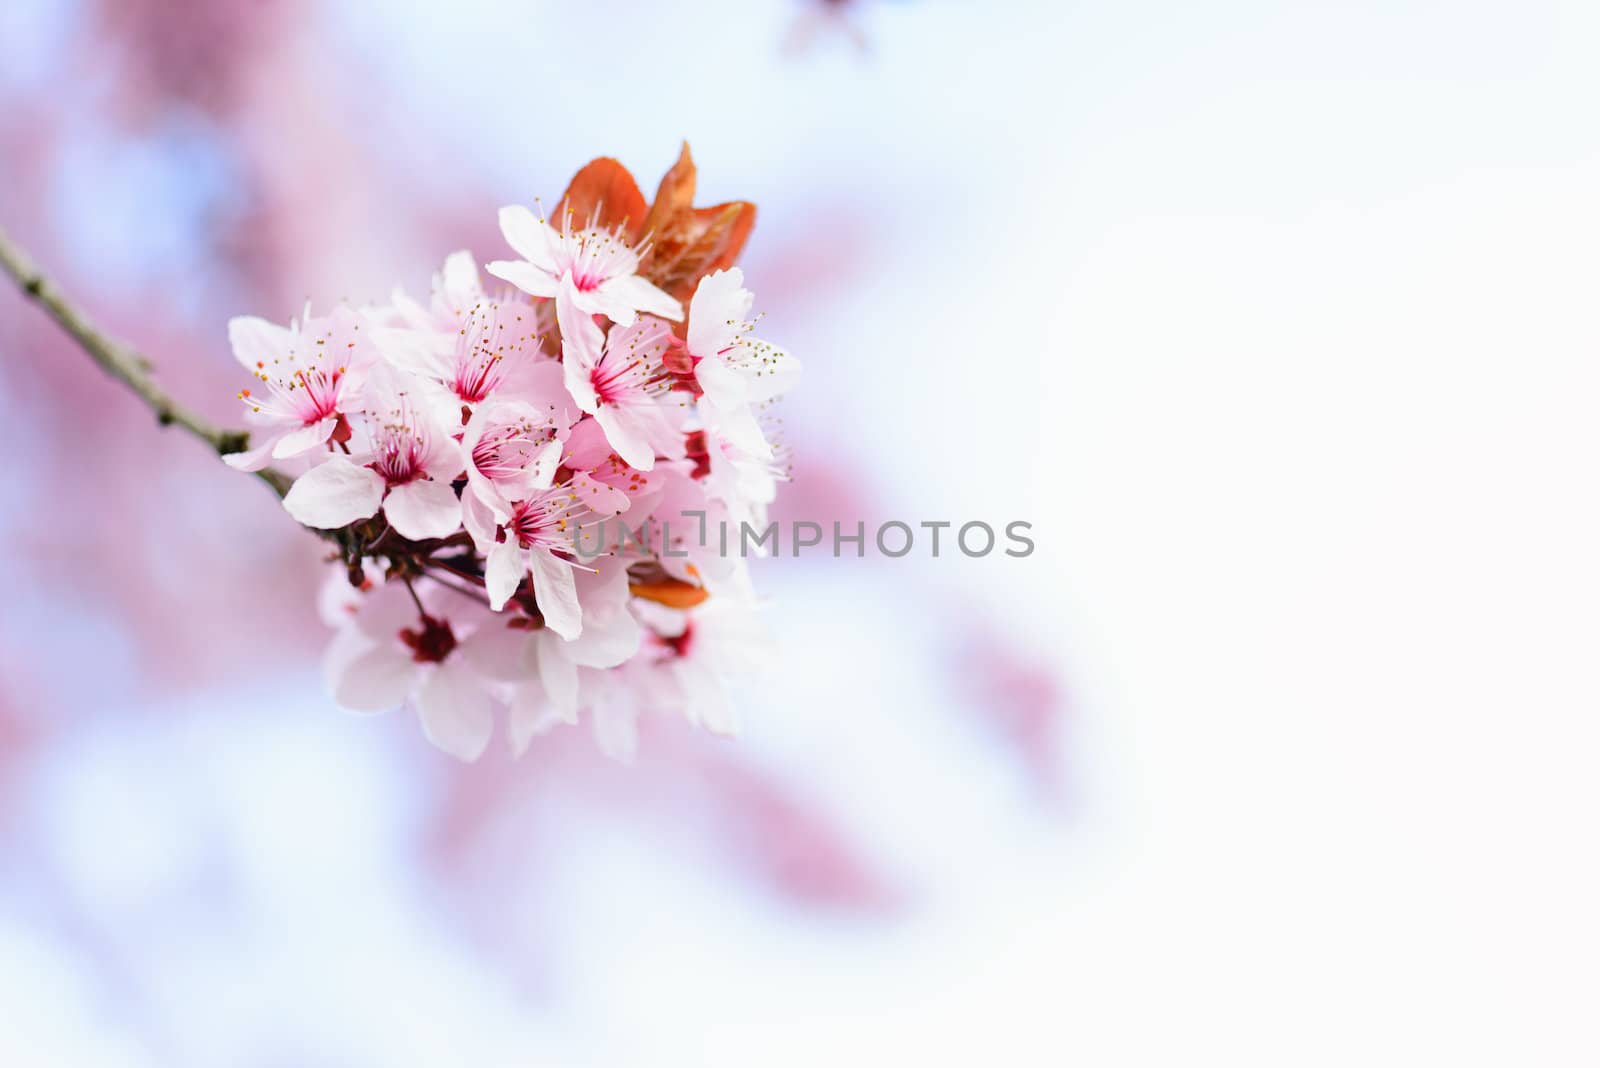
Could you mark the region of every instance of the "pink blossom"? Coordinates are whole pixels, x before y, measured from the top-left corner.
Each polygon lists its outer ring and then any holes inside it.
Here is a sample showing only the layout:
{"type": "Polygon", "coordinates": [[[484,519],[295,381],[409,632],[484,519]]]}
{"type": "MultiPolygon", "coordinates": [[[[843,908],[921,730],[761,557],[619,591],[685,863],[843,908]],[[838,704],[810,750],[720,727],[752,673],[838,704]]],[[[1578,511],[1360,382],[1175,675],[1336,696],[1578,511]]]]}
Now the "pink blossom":
{"type": "Polygon", "coordinates": [[[680,459],[684,454],[682,426],[688,407],[682,394],[673,390],[662,360],[671,340],[670,328],[661,320],[644,316],[629,326],[616,326],[604,334],[592,318],[562,297],[557,297],[557,313],[563,336],[563,366],[567,388],[581,410],[594,416],[614,451],[630,466],[648,472],[658,456],[680,459]]]}
{"type": "Polygon", "coordinates": [[[790,354],[750,335],[755,323],[748,320],[754,297],[743,285],[743,272],[737,267],[711,273],[701,280],[691,300],[685,348],[693,363],[696,382],[704,392],[703,403],[709,421],[717,423],[729,440],[750,456],[769,455],[765,440],[751,413],[750,406],[771,400],[790,388],[799,374],[800,365],[790,354]]]}
{"type": "Polygon", "coordinates": [[[231,466],[248,471],[260,470],[274,460],[291,459],[328,444],[349,441],[349,417],[360,408],[362,387],[376,357],[369,331],[363,334],[361,315],[342,305],[325,317],[313,318],[309,315],[285,328],[253,316],[237,317],[229,322],[229,335],[235,357],[261,384],[238,393],[252,430],[253,449],[223,457],[231,466]]]}
{"type": "Polygon", "coordinates": [[[574,231],[568,216],[559,232],[524,206],[510,206],[500,209],[499,218],[502,234],[522,260],[489,262],[486,270],[538,298],[564,297],[584,314],[604,316],[621,326],[631,325],[640,311],[676,321],[683,317],[679,302],[637,274],[641,252],[631,247],[618,230],[609,232],[590,226],[574,231]]]}
{"type": "Polygon", "coordinates": [[[376,346],[392,366],[440,389],[443,401],[464,416],[492,394],[519,393],[538,387],[540,368],[556,366],[540,349],[541,315],[529,302],[514,298],[497,301],[483,296],[467,254],[457,253],[447,260],[446,268],[436,280],[433,309],[423,309],[397,292],[389,315],[403,325],[383,327],[374,333],[376,346]]]}
{"type": "Polygon", "coordinates": [[[416,408],[404,392],[389,389],[389,406],[364,413],[369,445],[365,452],[352,458],[334,454],[298,478],[284,498],[284,506],[295,519],[310,527],[333,530],[373,516],[381,509],[390,525],[405,538],[416,540],[446,538],[461,526],[461,505],[450,483],[463,471],[462,448],[426,409],[416,408]]]}
{"type": "Polygon", "coordinates": [[[465,602],[415,598],[399,583],[387,583],[362,596],[351,619],[337,633],[325,656],[324,669],[330,690],[342,706],[356,712],[382,712],[406,703],[416,709],[428,740],[449,754],[470,762],[481,755],[491,735],[493,722],[493,682],[474,668],[467,636],[485,626],[486,611],[477,616],[461,607],[465,602]]]}
{"type": "Polygon", "coordinates": [[[512,503],[503,521],[474,495],[468,495],[464,512],[467,529],[484,557],[484,580],[491,608],[499,612],[517,591],[526,576],[530,578],[535,604],[545,624],[567,639],[576,638],[582,630],[582,615],[575,587],[571,560],[576,534],[586,512],[567,486],[557,486],[512,503]]]}
{"type": "Polygon", "coordinates": [[[520,396],[497,397],[478,407],[464,429],[461,443],[466,462],[467,489],[501,521],[509,515],[512,501],[527,498],[536,490],[548,489],[561,461],[564,440],[576,419],[560,381],[560,368],[551,361],[538,368],[549,382],[529,389],[520,396]]]}

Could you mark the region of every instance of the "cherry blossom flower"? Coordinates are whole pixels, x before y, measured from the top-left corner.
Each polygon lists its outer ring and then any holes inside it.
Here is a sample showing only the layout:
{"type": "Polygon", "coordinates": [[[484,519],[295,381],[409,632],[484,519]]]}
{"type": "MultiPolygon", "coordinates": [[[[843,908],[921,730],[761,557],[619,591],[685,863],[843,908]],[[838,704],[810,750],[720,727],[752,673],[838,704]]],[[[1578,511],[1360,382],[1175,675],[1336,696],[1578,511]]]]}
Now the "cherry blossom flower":
{"type": "Polygon", "coordinates": [[[273,460],[291,459],[332,443],[347,443],[351,433],[350,416],[360,409],[366,375],[376,358],[369,331],[363,335],[361,315],[342,305],[325,317],[311,318],[308,307],[304,318],[285,328],[253,316],[237,317],[229,322],[229,336],[235,357],[261,384],[239,392],[256,447],[222,457],[230,466],[247,471],[261,470],[273,460]]]}
{"type": "Polygon", "coordinates": [[[718,423],[725,437],[751,456],[766,455],[769,451],[749,406],[770,400],[790,388],[801,370],[798,362],[786,352],[750,335],[755,324],[747,319],[753,304],[753,294],[743,287],[743,271],[736,267],[711,273],[701,280],[691,300],[685,347],[693,363],[695,380],[704,394],[703,407],[708,410],[708,420],[718,423]]]}
{"type": "Polygon", "coordinates": [[[371,448],[363,464],[341,455],[332,456],[297,478],[284,499],[284,506],[295,519],[313,528],[336,529],[373,516],[381,509],[390,526],[403,537],[414,540],[446,538],[460,528],[462,510],[451,483],[464,470],[461,447],[426,409],[414,407],[404,391],[388,391],[391,398],[390,408],[367,412],[371,448]]]}
{"type": "Polygon", "coordinates": [[[495,708],[505,707],[511,749],[518,754],[547,729],[588,719],[601,750],[630,760],[643,716],[672,711],[721,734],[737,724],[724,682],[765,662],[771,645],[753,608],[742,525],[763,525],[785,463],[757,412],[793,382],[799,365],[785,353],[751,336],[751,296],[733,263],[754,221],[754,206],[744,202],[693,208],[693,166],[685,151],[647,213],[638,188],[614,160],[597,161],[579,173],[563,201],[591,213],[586,227],[555,229],[523,207],[502,209],[501,229],[522,260],[492,262],[487,270],[523,292],[486,293],[470,253],[448,255],[424,305],[396,290],[385,305],[344,307],[282,327],[246,316],[229,324],[235,354],[261,384],[241,393],[257,440],[228,462],[251,471],[278,463],[293,478],[282,503],[292,517],[327,534],[340,570],[319,601],[336,633],[324,666],[337,702],[358,712],[413,705],[431,742],[464,761],[480,756],[492,736],[495,708]],[[647,228],[662,242],[655,262],[631,243],[647,228]],[[667,322],[683,318],[678,296],[691,299],[682,340],[667,322]]]}
{"type": "Polygon", "coordinates": [[[484,557],[483,577],[490,607],[499,612],[517,592],[525,577],[531,578],[534,603],[545,624],[567,639],[577,638],[583,626],[573,575],[574,540],[585,513],[568,486],[557,486],[512,503],[503,521],[474,495],[467,498],[464,514],[468,531],[484,557]]]}
{"type": "Polygon", "coordinates": [[[682,425],[688,406],[681,393],[673,391],[661,358],[669,346],[670,328],[659,319],[643,317],[630,326],[615,326],[605,335],[591,317],[557,297],[557,313],[562,329],[563,366],[567,388],[582,411],[593,415],[615,452],[629,465],[645,472],[653,468],[657,455],[680,459],[684,454],[682,425]]]}
{"type": "Polygon", "coordinates": [[[467,492],[472,494],[502,522],[509,517],[514,500],[525,499],[537,490],[549,489],[562,458],[565,438],[576,419],[560,381],[558,365],[549,362],[541,367],[553,388],[528,390],[529,397],[554,396],[554,400],[492,399],[474,412],[463,432],[461,443],[466,462],[467,492]]]}
{"type": "Polygon", "coordinates": [[[718,734],[731,735],[738,731],[738,719],[726,684],[730,678],[769,671],[775,656],[775,646],[748,586],[741,591],[727,590],[689,611],[675,610],[650,601],[636,600],[632,609],[645,620],[648,639],[639,656],[658,674],[653,683],[665,703],[675,704],[690,722],[718,734]]]}
{"type": "Polygon", "coordinates": [[[524,206],[510,206],[500,209],[499,220],[503,236],[522,259],[515,261],[496,260],[487,265],[488,272],[539,298],[566,297],[581,313],[604,316],[621,326],[631,325],[640,311],[676,321],[683,317],[681,303],[637,274],[641,253],[629,245],[620,228],[609,231],[598,229],[593,222],[574,232],[570,212],[559,232],[524,206]]]}
{"type": "Polygon", "coordinates": [[[637,500],[648,497],[661,483],[661,469],[657,467],[645,472],[630,466],[613,449],[599,423],[592,418],[576,423],[565,444],[561,466],[572,472],[570,483],[573,491],[592,514],[601,517],[618,516],[628,512],[637,500]]]}
{"type": "Polygon", "coordinates": [[[787,470],[782,465],[787,450],[770,449],[771,458],[748,452],[713,425],[690,435],[688,441],[692,455],[704,457],[702,470],[698,472],[709,496],[721,502],[727,509],[729,522],[735,525],[748,524],[753,527],[764,528],[768,520],[768,507],[776,498],[779,482],[788,480],[787,470]]]}
{"type": "Polygon", "coordinates": [[[539,316],[531,304],[520,300],[499,302],[481,298],[455,317],[456,328],[448,333],[421,328],[386,328],[375,332],[375,344],[392,366],[440,389],[447,404],[461,414],[460,421],[465,422],[474,406],[496,393],[518,393],[536,389],[541,381],[540,370],[557,366],[554,360],[542,355],[537,327],[539,316]]]}
{"type": "Polygon", "coordinates": [[[584,701],[580,698],[580,668],[612,669],[631,659],[640,647],[642,628],[630,609],[630,592],[626,563],[615,556],[598,560],[594,569],[575,571],[575,589],[584,611],[582,634],[571,640],[565,639],[548,627],[526,626],[527,619],[514,617],[504,626],[486,630],[473,649],[475,667],[490,677],[507,681],[509,739],[515,754],[521,755],[533,737],[560,723],[575,724],[584,701]]]}
{"type": "Polygon", "coordinates": [[[472,667],[475,657],[462,645],[468,634],[487,625],[456,602],[417,599],[400,583],[385,583],[362,597],[348,623],[338,631],[324,658],[324,671],[332,694],[341,706],[356,712],[383,712],[407,703],[417,710],[426,736],[437,747],[463,760],[476,760],[492,736],[494,683],[472,667]]]}

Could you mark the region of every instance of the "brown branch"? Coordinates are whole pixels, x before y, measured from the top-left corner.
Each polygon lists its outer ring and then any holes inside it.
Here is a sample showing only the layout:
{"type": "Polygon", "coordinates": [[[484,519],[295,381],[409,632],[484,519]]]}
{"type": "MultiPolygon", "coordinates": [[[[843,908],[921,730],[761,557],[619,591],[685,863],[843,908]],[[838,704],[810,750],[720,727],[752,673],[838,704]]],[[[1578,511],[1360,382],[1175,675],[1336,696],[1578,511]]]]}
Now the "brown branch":
{"type": "MultiPolygon", "coordinates": [[[[184,408],[154,382],[149,362],[124,344],[105,335],[41,273],[24,251],[0,229],[0,267],[13,278],[28,298],[43,308],[101,369],[136,393],[154,413],[161,426],[177,425],[205,442],[220,455],[245,450],[249,435],[243,431],[223,429],[184,408]]],[[[281,497],[286,494],[292,481],[284,473],[269,468],[254,473],[281,497]]]]}

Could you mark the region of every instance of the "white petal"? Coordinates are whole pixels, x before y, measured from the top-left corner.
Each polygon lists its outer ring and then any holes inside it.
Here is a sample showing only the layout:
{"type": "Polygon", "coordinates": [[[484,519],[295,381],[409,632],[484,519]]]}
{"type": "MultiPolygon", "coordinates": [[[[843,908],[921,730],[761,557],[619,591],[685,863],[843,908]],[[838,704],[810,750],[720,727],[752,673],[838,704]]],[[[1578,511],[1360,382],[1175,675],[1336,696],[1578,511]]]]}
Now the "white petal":
{"type": "Polygon", "coordinates": [[[759,459],[769,459],[773,454],[772,446],[766,441],[761,428],[749,406],[743,403],[726,409],[712,402],[708,394],[702,400],[701,409],[708,425],[721,437],[748,456],[759,459]]]}
{"type": "Polygon", "coordinates": [[[540,684],[535,680],[516,687],[513,691],[508,720],[510,744],[514,755],[519,757],[526,751],[533,737],[547,732],[560,723],[576,724],[576,713],[567,716],[551,702],[540,684]]]}
{"type": "Polygon", "coordinates": [[[464,761],[475,761],[484,751],[492,734],[493,720],[490,696],[478,678],[459,659],[450,659],[441,664],[428,675],[419,690],[416,701],[425,736],[438,748],[464,761]]]}
{"type": "Polygon", "coordinates": [[[535,601],[548,627],[567,639],[576,638],[581,631],[581,615],[571,565],[554,557],[548,550],[536,548],[528,554],[533,577],[535,601]]]}
{"type": "Polygon", "coordinates": [[[578,637],[567,643],[565,651],[568,658],[578,665],[597,668],[613,667],[626,661],[639,649],[641,630],[637,619],[624,608],[605,623],[596,623],[586,611],[582,631],[578,637]]]}
{"type": "Polygon", "coordinates": [[[685,713],[691,721],[714,733],[726,736],[736,734],[738,727],[737,718],[722,681],[707,665],[686,657],[673,663],[674,673],[685,698],[685,713]]]}
{"type": "Polygon", "coordinates": [[[324,660],[324,672],[328,687],[335,701],[346,709],[359,712],[378,712],[392,709],[405,700],[415,679],[416,665],[404,648],[396,642],[374,643],[359,631],[351,628],[339,632],[330,645],[324,660]]]}
{"type": "Polygon", "coordinates": [[[502,279],[531,295],[546,298],[554,296],[558,288],[558,283],[552,275],[525,261],[491,261],[485,268],[489,274],[502,279]]]}
{"type": "Polygon", "coordinates": [[[652,470],[655,460],[655,452],[648,442],[645,430],[633,412],[613,404],[600,404],[595,413],[595,418],[605,433],[608,441],[619,456],[630,466],[643,471],[652,470]]]}
{"type": "Polygon", "coordinates": [[[334,457],[305,473],[294,482],[283,501],[285,509],[301,524],[320,529],[335,529],[376,514],[383,499],[384,485],[383,478],[369,468],[358,466],[341,457],[334,457]]]}
{"type": "Polygon", "coordinates": [[[485,577],[486,588],[492,609],[499,611],[515,592],[527,570],[527,552],[509,538],[504,542],[499,542],[490,547],[486,554],[485,577]]]}
{"type": "Polygon", "coordinates": [[[460,502],[449,484],[432,480],[420,480],[397,487],[390,491],[383,505],[384,513],[392,527],[405,538],[419,540],[448,537],[460,528],[462,513],[460,502]]]}
{"type": "Polygon", "coordinates": [[[592,383],[592,363],[586,363],[581,350],[563,341],[563,375],[566,387],[572,399],[583,412],[595,413],[600,407],[599,397],[592,383]]]}
{"type": "Polygon", "coordinates": [[[552,253],[551,244],[552,230],[525,206],[512,205],[500,208],[498,217],[503,236],[517,254],[552,277],[557,269],[552,253]]]}
{"type": "Polygon", "coordinates": [[[498,543],[496,539],[500,523],[508,518],[509,512],[496,513],[492,499],[483,497],[469,485],[462,498],[463,512],[463,524],[470,535],[479,553],[486,555],[498,543]]]}
{"type": "Polygon", "coordinates": [[[460,652],[471,667],[487,678],[503,681],[517,681],[529,678],[535,670],[532,660],[534,637],[529,631],[502,625],[501,619],[493,619],[483,624],[476,632],[461,643],[460,652]]]}
{"type": "Polygon", "coordinates": [[[686,342],[688,351],[695,356],[710,359],[732,344],[748,317],[753,303],[753,295],[743,288],[743,270],[735,267],[711,273],[701,279],[691,300],[686,342]]]}
{"type": "Polygon", "coordinates": [[[437,332],[402,328],[383,328],[372,331],[373,340],[381,355],[397,369],[426,378],[444,378],[448,369],[446,360],[440,352],[442,339],[454,346],[454,338],[437,332]]]}
{"type": "Polygon", "coordinates": [[[482,297],[483,292],[476,265],[470,252],[465,250],[458,250],[448,255],[436,283],[438,291],[452,308],[466,309],[482,297]]]}
{"type": "Polygon", "coordinates": [[[640,276],[631,274],[610,279],[599,286],[597,291],[608,303],[675,321],[683,319],[682,305],[664,291],[640,276]]]}
{"type": "Polygon", "coordinates": [[[268,465],[277,440],[277,436],[261,435],[261,442],[253,448],[237,453],[226,454],[222,456],[224,463],[237,470],[250,472],[259,471],[268,465]]]}
{"type": "Polygon", "coordinates": [[[238,316],[228,322],[228,336],[236,359],[253,375],[262,363],[268,365],[286,356],[294,346],[295,335],[288,329],[254,316],[238,316]]]}
{"type": "Polygon", "coordinates": [[[730,409],[745,403],[749,395],[751,385],[746,374],[734,369],[720,357],[704,358],[695,368],[696,380],[707,397],[720,408],[730,409]]]}
{"type": "Polygon", "coordinates": [[[554,708],[566,721],[575,722],[578,705],[579,685],[577,666],[564,655],[561,639],[552,634],[540,635],[537,644],[537,657],[540,681],[554,708]]]}
{"type": "Polygon", "coordinates": [[[276,459],[292,458],[326,443],[337,424],[337,417],[328,417],[285,434],[277,440],[272,450],[272,456],[276,459]]]}
{"type": "Polygon", "coordinates": [[[748,396],[751,400],[758,402],[772,399],[788,391],[794,385],[800,374],[801,368],[800,361],[785,351],[747,337],[746,344],[754,343],[760,346],[759,351],[761,355],[756,365],[757,371],[747,377],[748,396]]]}

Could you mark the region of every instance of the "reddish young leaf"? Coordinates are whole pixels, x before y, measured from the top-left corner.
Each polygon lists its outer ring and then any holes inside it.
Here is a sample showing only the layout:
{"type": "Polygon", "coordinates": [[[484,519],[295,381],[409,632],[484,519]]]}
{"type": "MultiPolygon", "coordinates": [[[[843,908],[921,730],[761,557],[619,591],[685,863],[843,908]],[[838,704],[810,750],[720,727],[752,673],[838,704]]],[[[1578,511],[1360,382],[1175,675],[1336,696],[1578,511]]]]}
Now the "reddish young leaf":
{"type": "Polygon", "coordinates": [[[572,228],[577,229],[587,225],[598,208],[598,227],[606,230],[625,224],[631,234],[643,223],[648,207],[631,173],[614,158],[602,157],[590,162],[574,176],[563,196],[553,223],[559,228],[570,214],[572,228]]]}
{"type": "Polygon", "coordinates": [[[678,216],[669,232],[658,236],[652,255],[641,269],[648,279],[679,300],[689,300],[703,275],[732,265],[745,244],[755,220],[755,206],[748,202],[739,201],[697,210],[678,216]]]}
{"type": "Polygon", "coordinates": [[[710,595],[705,589],[670,577],[665,577],[653,581],[630,583],[630,592],[635,596],[677,609],[687,609],[703,603],[710,595]]]}
{"type": "Polygon", "coordinates": [[[731,266],[744,247],[755,221],[755,206],[748,202],[736,201],[705,208],[692,207],[697,181],[697,169],[686,141],[676,162],[665,174],[638,236],[650,238],[651,248],[641,267],[641,274],[679,300],[688,300],[704,274],[731,266]]]}
{"type": "Polygon", "coordinates": [[[687,141],[682,144],[679,158],[663,177],[641,231],[642,235],[666,234],[680,215],[691,212],[697,174],[687,141]]]}

